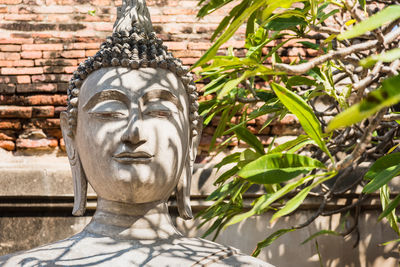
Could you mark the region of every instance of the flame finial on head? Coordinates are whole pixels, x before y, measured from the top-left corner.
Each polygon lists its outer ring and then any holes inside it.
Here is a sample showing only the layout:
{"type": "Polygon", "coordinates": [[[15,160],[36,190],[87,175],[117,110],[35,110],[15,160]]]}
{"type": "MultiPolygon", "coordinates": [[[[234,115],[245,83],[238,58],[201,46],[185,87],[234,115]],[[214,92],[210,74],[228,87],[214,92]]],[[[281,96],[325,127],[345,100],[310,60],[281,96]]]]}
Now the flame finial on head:
{"type": "Polygon", "coordinates": [[[146,5],[145,0],[123,0],[122,6],[117,8],[117,18],[113,27],[113,32],[130,32],[134,25],[139,25],[145,30],[147,34],[151,33],[153,30],[150,14],[146,5]]]}

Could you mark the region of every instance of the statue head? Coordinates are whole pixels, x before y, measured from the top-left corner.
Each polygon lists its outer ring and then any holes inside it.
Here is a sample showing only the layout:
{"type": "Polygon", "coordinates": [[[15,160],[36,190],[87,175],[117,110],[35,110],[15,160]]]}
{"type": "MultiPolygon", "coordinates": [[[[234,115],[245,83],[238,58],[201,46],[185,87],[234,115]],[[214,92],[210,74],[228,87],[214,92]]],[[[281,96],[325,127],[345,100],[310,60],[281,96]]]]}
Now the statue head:
{"type": "Polygon", "coordinates": [[[192,217],[190,206],[190,186],[191,176],[201,130],[201,118],[198,114],[197,92],[192,76],[179,60],[173,57],[152,30],[150,19],[144,2],[137,1],[125,2],[119,11],[112,36],[108,37],[94,56],[81,63],[73,75],[68,91],[68,110],[61,114],[61,126],[74,180],[74,215],[83,215],[86,206],[87,182],[89,182],[99,197],[113,201],[129,203],[145,203],[166,201],[175,189],[180,216],[187,219],[192,217]]]}

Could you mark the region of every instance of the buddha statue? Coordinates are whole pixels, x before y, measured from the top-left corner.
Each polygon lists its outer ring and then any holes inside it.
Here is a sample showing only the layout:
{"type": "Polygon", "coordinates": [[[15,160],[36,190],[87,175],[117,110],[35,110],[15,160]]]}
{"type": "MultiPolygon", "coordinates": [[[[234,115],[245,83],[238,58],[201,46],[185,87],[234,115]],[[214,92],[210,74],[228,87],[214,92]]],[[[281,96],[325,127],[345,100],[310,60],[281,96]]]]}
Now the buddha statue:
{"type": "Polygon", "coordinates": [[[167,199],[175,191],[180,216],[185,219],[192,218],[190,203],[190,184],[193,165],[201,130],[201,119],[197,112],[198,106],[196,88],[190,73],[167,49],[152,31],[150,17],[144,1],[125,1],[119,10],[113,33],[101,46],[99,51],[80,65],[73,75],[68,92],[68,109],[59,116],[74,183],[74,202],[73,215],[84,215],[88,181],[98,196],[97,209],[91,221],[82,232],[63,240],[26,251],[0,257],[0,266],[231,266],[271,266],[266,263],[241,253],[236,249],[198,238],[186,238],[179,233],[173,224],[168,212],[167,199]]]}

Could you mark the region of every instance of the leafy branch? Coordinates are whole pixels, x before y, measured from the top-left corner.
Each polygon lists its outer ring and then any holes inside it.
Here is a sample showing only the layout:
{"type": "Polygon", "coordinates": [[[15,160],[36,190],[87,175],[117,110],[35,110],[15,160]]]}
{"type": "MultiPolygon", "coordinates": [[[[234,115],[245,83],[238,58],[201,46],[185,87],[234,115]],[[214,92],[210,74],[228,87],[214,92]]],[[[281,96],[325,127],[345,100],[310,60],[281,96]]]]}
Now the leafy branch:
{"type": "MultiPolygon", "coordinates": [[[[248,148],[225,157],[216,167],[225,170],[215,182],[217,188],[208,199],[216,202],[199,214],[204,223],[214,221],[205,235],[213,233],[215,238],[221,230],[252,216],[274,210],[272,221],[291,214],[310,196],[316,197],[321,201],[318,209],[304,222],[287,229],[280,229],[258,243],[253,255],[258,255],[262,249],[284,234],[306,227],[320,216],[343,215],[350,210],[354,210],[355,222],[352,226],[340,233],[330,229],[325,229],[313,235],[309,240],[322,234],[332,234],[346,236],[357,229],[357,219],[362,203],[373,192],[379,190],[383,209],[380,219],[386,218],[395,232],[400,236],[396,209],[400,201],[399,195],[392,199],[387,184],[399,174],[400,158],[396,157],[400,146],[400,107],[400,65],[399,38],[400,6],[394,1],[386,1],[388,6],[378,11],[372,1],[353,0],[332,1],[269,1],[247,0],[236,5],[222,21],[211,38],[216,42],[193,67],[208,83],[204,86],[202,94],[213,98],[201,103],[199,110],[206,126],[216,118],[220,117],[210,148],[221,152],[232,141],[245,143],[248,148]],[[254,130],[250,131],[246,123],[256,119],[264,122],[258,129],[258,134],[269,127],[273,127],[286,118],[289,113],[294,115],[303,132],[294,139],[283,143],[275,142],[275,136],[268,147],[264,147],[254,130]],[[246,55],[239,57],[231,47],[225,55],[216,55],[222,45],[231,38],[243,23],[246,23],[245,45],[246,55]],[[357,202],[332,211],[325,208],[335,197],[361,186],[364,190],[357,202]],[[261,185],[265,192],[253,202],[251,210],[245,211],[243,204],[243,197],[252,185],[261,185]],[[285,47],[292,43],[308,52],[293,59],[282,56],[285,47]],[[365,162],[372,166],[365,176],[354,177],[350,174],[365,162]],[[218,144],[217,138],[225,137],[225,142],[218,144]]],[[[201,1],[200,18],[232,2],[227,0],[212,0],[208,2],[201,1]]]]}

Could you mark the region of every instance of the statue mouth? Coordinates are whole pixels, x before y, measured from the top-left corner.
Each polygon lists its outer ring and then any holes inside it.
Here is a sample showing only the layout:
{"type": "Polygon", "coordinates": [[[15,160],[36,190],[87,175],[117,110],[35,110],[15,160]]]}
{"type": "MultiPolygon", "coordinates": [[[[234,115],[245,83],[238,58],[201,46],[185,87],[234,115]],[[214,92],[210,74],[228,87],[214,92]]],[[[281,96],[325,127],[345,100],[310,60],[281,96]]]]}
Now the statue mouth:
{"type": "Polygon", "coordinates": [[[122,152],[114,155],[113,158],[115,160],[118,162],[126,164],[135,163],[148,163],[152,160],[153,156],[153,155],[143,151],[138,151],[136,152],[122,152]]]}

